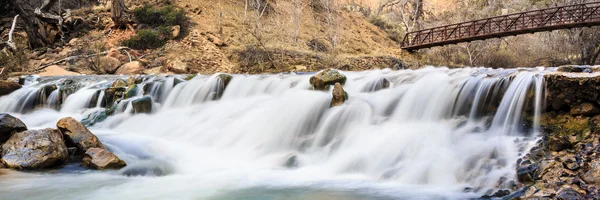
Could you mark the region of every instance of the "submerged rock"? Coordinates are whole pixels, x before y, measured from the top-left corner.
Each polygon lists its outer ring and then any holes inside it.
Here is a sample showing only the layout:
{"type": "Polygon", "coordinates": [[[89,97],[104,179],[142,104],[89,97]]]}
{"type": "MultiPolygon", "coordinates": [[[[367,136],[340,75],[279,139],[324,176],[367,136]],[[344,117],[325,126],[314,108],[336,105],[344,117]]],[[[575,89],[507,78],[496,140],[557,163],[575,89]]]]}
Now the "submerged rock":
{"type": "Polygon", "coordinates": [[[132,101],[131,103],[133,107],[134,113],[151,113],[152,111],[152,99],[148,96],[144,96],[146,97],[139,98],[132,101]]]}
{"type": "Polygon", "coordinates": [[[154,160],[150,160],[148,161],[144,161],[136,162],[136,163],[132,165],[128,165],[127,167],[122,169],[122,173],[121,174],[125,176],[165,176],[173,173],[173,167],[168,163],[154,160]]]}
{"type": "Polygon", "coordinates": [[[85,117],[81,122],[84,126],[92,126],[103,121],[107,119],[107,114],[106,110],[101,110],[94,112],[85,117]]]}
{"type": "Polygon", "coordinates": [[[8,95],[9,94],[21,88],[22,87],[19,83],[10,81],[2,80],[0,80],[0,96],[8,95]]]}
{"type": "Polygon", "coordinates": [[[4,113],[0,113],[0,145],[7,141],[12,135],[18,132],[26,131],[27,129],[26,125],[20,120],[17,118],[9,114],[4,113]]]}
{"type": "Polygon", "coordinates": [[[127,99],[133,97],[135,97],[137,95],[138,91],[138,86],[134,84],[132,85],[130,85],[125,92],[124,98],[127,99]]]}
{"type": "Polygon", "coordinates": [[[290,155],[286,160],[285,164],[283,165],[287,168],[294,168],[298,167],[299,163],[297,159],[297,155],[290,155]]]}
{"type": "Polygon", "coordinates": [[[110,169],[120,169],[126,166],[125,162],[112,153],[105,149],[99,148],[89,148],[85,153],[83,160],[83,165],[86,167],[99,170],[110,169]]]}
{"type": "Polygon", "coordinates": [[[2,145],[2,162],[11,168],[18,169],[38,169],[60,165],[66,161],[68,157],[68,152],[61,133],[55,129],[45,129],[41,130],[32,130],[20,132],[13,135],[7,142],[2,145]]]}
{"type": "Polygon", "coordinates": [[[67,146],[72,147],[77,147],[77,154],[82,154],[90,148],[99,148],[104,149],[106,148],[96,136],[92,133],[81,123],[71,117],[67,117],[62,119],[57,122],[57,126],[60,131],[64,135],[67,146]]]}
{"type": "Polygon", "coordinates": [[[313,89],[318,90],[325,90],[328,86],[333,85],[336,83],[345,84],[347,78],[337,70],[333,69],[327,69],[318,73],[310,78],[310,83],[313,87],[313,89]]]}
{"type": "Polygon", "coordinates": [[[363,90],[363,92],[373,92],[389,88],[390,86],[390,82],[385,78],[380,78],[368,84],[363,90]]]}
{"type": "Polygon", "coordinates": [[[334,88],[332,94],[333,95],[330,107],[333,107],[341,105],[348,99],[348,95],[347,92],[345,92],[341,84],[339,83],[335,83],[334,88]]]}

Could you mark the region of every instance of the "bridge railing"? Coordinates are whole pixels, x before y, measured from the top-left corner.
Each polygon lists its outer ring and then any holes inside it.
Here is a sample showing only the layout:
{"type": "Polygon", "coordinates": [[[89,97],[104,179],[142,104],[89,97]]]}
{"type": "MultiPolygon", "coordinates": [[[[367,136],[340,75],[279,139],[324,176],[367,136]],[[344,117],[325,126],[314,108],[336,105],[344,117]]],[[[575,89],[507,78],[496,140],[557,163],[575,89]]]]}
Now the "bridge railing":
{"type": "Polygon", "coordinates": [[[596,25],[600,23],[600,2],[571,5],[530,11],[482,19],[432,28],[411,32],[406,34],[401,44],[402,49],[413,50],[431,47],[483,39],[543,31],[575,27],[596,25]]]}

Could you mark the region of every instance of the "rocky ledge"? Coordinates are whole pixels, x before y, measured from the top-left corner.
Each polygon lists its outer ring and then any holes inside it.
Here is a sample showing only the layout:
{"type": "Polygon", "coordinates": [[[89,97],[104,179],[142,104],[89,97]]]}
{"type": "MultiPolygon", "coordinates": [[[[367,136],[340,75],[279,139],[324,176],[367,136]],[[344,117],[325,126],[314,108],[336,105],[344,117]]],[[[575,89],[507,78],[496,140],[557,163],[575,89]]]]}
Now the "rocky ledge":
{"type": "Polygon", "coordinates": [[[562,66],[555,72],[545,75],[546,85],[546,108],[540,119],[542,138],[530,152],[517,161],[517,179],[524,187],[517,199],[600,199],[600,67],[590,66],[562,66]]]}
{"type": "Polygon", "coordinates": [[[1,152],[0,166],[21,170],[21,169],[34,170],[59,167],[64,165],[68,162],[81,162],[83,166],[92,169],[119,169],[125,167],[126,163],[115,155],[107,150],[100,140],[81,123],[70,117],[61,119],[57,124],[58,129],[50,128],[39,130],[28,130],[25,124],[20,120],[9,114],[0,114],[0,146],[1,152]]]}

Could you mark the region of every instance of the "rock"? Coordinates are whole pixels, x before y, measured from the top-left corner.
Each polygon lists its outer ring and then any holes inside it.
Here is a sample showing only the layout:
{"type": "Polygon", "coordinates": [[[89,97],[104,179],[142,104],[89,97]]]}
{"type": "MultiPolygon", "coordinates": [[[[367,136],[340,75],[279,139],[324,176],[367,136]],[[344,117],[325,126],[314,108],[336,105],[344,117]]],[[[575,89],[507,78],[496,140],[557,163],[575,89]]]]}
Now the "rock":
{"type": "Polygon", "coordinates": [[[117,70],[121,65],[121,61],[120,61],[116,58],[108,56],[104,56],[99,59],[100,64],[100,68],[106,73],[112,74],[116,72],[117,70]]]}
{"type": "Polygon", "coordinates": [[[145,69],[142,63],[138,61],[134,61],[125,64],[118,68],[118,70],[114,73],[117,74],[128,75],[132,75],[142,73],[145,69]]]}
{"type": "Polygon", "coordinates": [[[536,172],[538,168],[537,165],[529,165],[529,166],[517,168],[517,179],[519,182],[527,184],[528,183],[533,183],[535,179],[536,175],[536,172]]]}
{"type": "Polygon", "coordinates": [[[580,167],[579,162],[577,158],[573,156],[571,156],[567,158],[562,163],[564,168],[571,170],[576,170],[580,167]]]}
{"type": "Polygon", "coordinates": [[[225,44],[222,40],[215,36],[211,34],[209,34],[206,36],[208,41],[212,42],[215,46],[220,47],[227,46],[227,44],[225,44]]]}
{"type": "Polygon", "coordinates": [[[111,86],[113,88],[119,88],[126,87],[128,86],[127,82],[122,79],[118,78],[120,79],[116,79],[111,86]]]}
{"type": "Polygon", "coordinates": [[[85,117],[81,122],[84,126],[91,126],[95,125],[95,124],[103,121],[106,120],[107,117],[106,110],[101,110],[94,112],[85,117]]]}
{"type": "Polygon", "coordinates": [[[109,88],[105,89],[105,94],[104,99],[106,107],[112,107],[116,101],[124,97],[124,96],[126,89],[127,88],[121,87],[116,88],[112,87],[113,88],[109,88]]]}
{"type": "Polygon", "coordinates": [[[297,71],[306,71],[308,68],[305,66],[301,65],[297,65],[293,68],[297,71]]]}
{"type": "Polygon", "coordinates": [[[171,34],[172,38],[178,38],[180,35],[181,27],[178,25],[174,26],[172,26],[171,29],[171,34]]]}
{"type": "Polygon", "coordinates": [[[217,77],[221,80],[223,81],[223,87],[226,88],[232,79],[233,77],[231,75],[227,74],[219,74],[217,77]]]}
{"type": "Polygon", "coordinates": [[[390,87],[390,82],[385,78],[381,78],[372,82],[366,86],[363,90],[363,92],[373,92],[378,91],[384,89],[386,89],[390,87]]]}
{"type": "Polygon", "coordinates": [[[480,198],[482,198],[486,199],[493,198],[500,198],[511,194],[509,190],[499,190],[494,193],[495,194],[489,195],[485,195],[480,198]]]}
{"type": "Polygon", "coordinates": [[[143,77],[138,75],[131,75],[133,76],[129,76],[126,82],[128,86],[133,86],[131,85],[139,84],[143,82],[143,77]]]}
{"type": "Polygon", "coordinates": [[[43,90],[46,97],[47,97],[54,91],[58,89],[57,85],[55,84],[51,84],[43,86],[43,90]]]}
{"type": "Polygon", "coordinates": [[[332,85],[336,83],[345,84],[346,80],[346,76],[342,74],[337,70],[333,69],[327,69],[318,73],[310,78],[310,83],[313,87],[313,89],[318,90],[325,90],[327,86],[332,85]]]}
{"type": "Polygon", "coordinates": [[[297,157],[296,155],[292,155],[287,158],[284,166],[287,168],[294,168],[298,167],[299,163],[298,162],[297,157]]]}
{"type": "Polygon", "coordinates": [[[78,149],[77,153],[82,154],[90,148],[100,148],[104,149],[106,148],[98,138],[92,133],[81,123],[70,117],[61,119],[57,122],[57,126],[60,131],[65,137],[65,141],[68,147],[75,147],[78,149]]]}
{"type": "Polygon", "coordinates": [[[126,99],[137,96],[138,92],[138,86],[134,84],[135,85],[130,85],[127,89],[125,93],[125,94],[124,98],[126,99]]]}
{"type": "Polygon", "coordinates": [[[133,165],[128,165],[127,167],[122,170],[122,175],[127,176],[163,176],[168,175],[173,173],[173,166],[168,163],[162,161],[154,160],[148,160],[150,161],[145,161],[137,162],[132,166],[133,165]]]}
{"type": "Polygon", "coordinates": [[[561,190],[555,198],[555,199],[560,200],[583,200],[588,199],[583,196],[583,195],[576,191],[570,188],[565,188],[561,190]]]}
{"type": "Polygon", "coordinates": [[[183,74],[188,73],[189,68],[187,64],[184,62],[180,60],[176,60],[172,61],[169,61],[167,64],[167,69],[171,72],[178,74],[183,74]]]}
{"type": "Polygon", "coordinates": [[[148,96],[144,96],[146,97],[139,98],[132,101],[131,103],[133,107],[134,113],[151,113],[152,111],[152,101],[150,97],[148,96]]]}
{"type": "Polygon", "coordinates": [[[85,153],[83,159],[83,166],[90,168],[99,170],[110,169],[120,169],[126,166],[126,163],[115,155],[107,150],[102,148],[89,148],[85,153]]]}
{"type": "Polygon", "coordinates": [[[583,180],[587,182],[589,184],[600,184],[600,161],[597,161],[592,164],[591,163],[591,168],[582,176],[583,180]]]}
{"type": "Polygon", "coordinates": [[[557,69],[558,72],[577,73],[589,73],[596,72],[600,71],[600,68],[599,68],[595,66],[588,66],[570,65],[565,65],[563,66],[559,66],[557,69]]]}
{"type": "Polygon", "coordinates": [[[600,113],[600,109],[598,107],[591,103],[590,103],[587,102],[580,105],[574,107],[570,110],[570,114],[573,115],[579,115],[592,116],[600,113]]]}
{"type": "Polygon", "coordinates": [[[0,145],[7,141],[12,135],[18,132],[26,131],[27,129],[26,125],[20,120],[17,118],[9,114],[4,113],[0,113],[0,145]]]}
{"type": "Polygon", "coordinates": [[[571,142],[565,137],[564,136],[552,135],[553,136],[549,136],[547,143],[547,148],[552,151],[558,152],[567,149],[571,149],[573,146],[571,142]]]}
{"type": "Polygon", "coordinates": [[[81,74],[74,72],[68,71],[56,65],[52,65],[52,66],[47,67],[43,70],[45,71],[36,75],[40,76],[70,76],[81,75],[81,74]]]}
{"type": "Polygon", "coordinates": [[[330,107],[333,107],[341,105],[348,99],[348,95],[347,92],[345,92],[341,84],[336,82],[334,86],[334,88],[332,94],[333,95],[330,107]]]}
{"type": "Polygon", "coordinates": [[[30,130],[17,133],[12,136],[7,142],[2,145],[2,161],[7,167],[17,169],[38,169],[60,165],[64,163],[68,158],[68,152],[60,132],[55,129],[45,129],[41,130],[30,130]]]}
{"type": "Polygon", "coordinates": [[[22,86],[18,83],[4,80],[0,80],[0,96],[8,95],[9,94],[21,88],[22,86]]]}

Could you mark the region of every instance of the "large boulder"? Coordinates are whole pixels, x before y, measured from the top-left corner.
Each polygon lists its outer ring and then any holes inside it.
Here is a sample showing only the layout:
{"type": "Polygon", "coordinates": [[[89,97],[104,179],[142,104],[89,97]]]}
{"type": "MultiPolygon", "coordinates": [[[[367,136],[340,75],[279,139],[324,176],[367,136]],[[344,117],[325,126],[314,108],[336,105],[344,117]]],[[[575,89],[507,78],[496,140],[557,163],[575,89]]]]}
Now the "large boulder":
{"type": "Polygon", "coordinates": [[[148,96],[144,96],[146,97],[139,98],[132,101],[131,103],[133,107],[134,113],[151,113],[152,111],[152,99],[148,96]]]}
{"type": "Polygon", "coordinates": [[[116,72],[119,67],[121,66],[121,61],[120,61],[116,58],[108,56],[103,56],[105,57],[101,57],[99,61],[100,61],[100,66],[102,70],[106,73],[112,74],[116,72]]]}
{"type": "Polygon", "coordinates": [[[100,148],[104,149],[106,148],[96,136],[87,129],[84,125],[73,118],[69,117],[61,119],[57,122],[57,126],[61,133],[64,135],[67,146],[72,147],[76,147],[77,149],[76,153],[81,155],[85,152],[90,148],[100,148]]]}
{"type": "Polygon", "coordinates": [[[89,168],[100,170],[109,169],[120,169],[126,166],[125,162],[112,153],[105,149],[99,148],[89,148],[85,153],[83,160],[83,165],[89,168]]]}
{"type": "Polygon", "coordinates": [[[19,83],[10,81],[2,80],[0,80],[0,96],[6,95],[11,93],[21,88],[21,86],[19,83]]]}
{"type": "Polygon", "coordinates": [[[19,132],[26,131],[27,129],[26,125],[20,120],[17,118],[9,114],[4,113],[0,113],[0,145],[7,141],[13,134],[19,132]]]}
{"type": "Polygon", "coordinates": [[[125,64],[118,68],[118,69],[115,73],[115,74],[130,75],[138,74],[143,73],[145,69],[142,63],[138,61],[134,61],[125,64]]]}
{"type": "Polygon", "coordinates": [[[20,132],[13,135],[7,142],[2,145],[2,161],[7,167],[17,169],[38,169],[60,165],[64,163],[68,158],[68,151],[62,136],[58,130],[54,129],[44,129],[42,130],[32,130],[20,132]]]}
{"type": "Polygon", "coordinates": [[[337,70],[333,69],[327,69],[318,73],[310,78],[310,83],[313,87],[313,89],[318,90],[325,90],[329,85],[333,85],[336,83],[345,84],[347,78],[337,70]]]}
{"type": "Polygon", "coordinates": [[[333,96],[332,99],[330,106],[333,107],[341,105],[348,99],[348,95],[347,92],[345,92],[341,84],[336,82],[333,89],[332,96],[333,96]]]}

